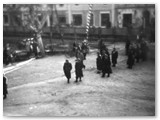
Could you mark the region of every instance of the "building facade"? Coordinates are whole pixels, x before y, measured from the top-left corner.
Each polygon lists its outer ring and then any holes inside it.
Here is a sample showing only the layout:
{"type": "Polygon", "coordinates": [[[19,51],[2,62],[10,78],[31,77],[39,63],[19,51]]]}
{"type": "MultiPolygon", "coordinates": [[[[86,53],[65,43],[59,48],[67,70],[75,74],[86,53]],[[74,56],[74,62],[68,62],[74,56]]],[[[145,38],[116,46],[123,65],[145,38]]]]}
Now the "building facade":
{"type": "MultiPolygon", "coordinates": [[[[113,27],[117,27],[121,28],[130,26],[137,27],[143,26],[144,27],[148,26],[152,20],[153,19],[155,19],[155,5],[153,4],[93,4],[90,25],[96,27],[108,28],[113,27]]],[[[50,27],[49,26],[57,24],[57,16],[58,18],[58,23],[63,25],[67,24],[69,25],[73,25],[77,27],[85,27],[87,24],[87,17],[89,9],[89,5],[87,4],[60,4],[54,5],[50,5],[52,11],[46,10],[49,9],[47,5],[43,5],[43,7],[38,10],[48,14],[48,16],[46,20],[46,26],[50,27]],[[58,15],[59,16],[56,15],[55,10],[57,11],[58,15]]],[[[15,18],[11,17],[11,12],[8,12],[4,7],[3,22],[4,26],[10,26],[20,25],[20,22],[18,21],[18,17],[23,17],[21,18],[25,19],[25,15],[27,10],[27,8],[21,9],[21,13],[20,11],[14,13],[18,15],[14,17],[15,18]]],[[[40,11],[39,16],[41,16],[42,13],[40,11]]],[[[13,16],[13,10],[12,12],[12,16],[13,16]]],[[[38,18],[41,19],[40,17],[38,18]]]]}

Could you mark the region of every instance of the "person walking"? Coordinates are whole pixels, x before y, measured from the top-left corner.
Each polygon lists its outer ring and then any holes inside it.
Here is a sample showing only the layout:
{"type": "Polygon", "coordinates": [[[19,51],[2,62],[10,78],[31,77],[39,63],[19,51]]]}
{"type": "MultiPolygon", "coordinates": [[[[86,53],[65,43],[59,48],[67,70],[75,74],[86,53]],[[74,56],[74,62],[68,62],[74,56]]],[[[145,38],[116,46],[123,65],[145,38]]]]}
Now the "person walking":
{"type": "Polygon", "coordinates": [[[76,81],[74,82],[78,82],[78,78],[81,83],[82,80],[81,79],[83,76],[83,69],[82,71],[83,67],[85,70],[85,68],[83,64],[80,59],[77,59],[76,62],[75,67],[76,81]]]}
{"type": "Polygon", "coordinates": [[[117,63],[118,54],[118,50],[117,52],[116,48],[113,48],[112,55],[112,66],[115,67],[117,63]]]}
{"type": "Polygon", "coordinates": [[[65,75],[67,79],[67,83],[70,83],[71,73],[72,68],[72,64],[67,60],[66,60],[63,66],[63,70],[65,75]]]}
{"type": "Polygon", "coordinates": [[[107,54],[106,54],[102,56],[102,77],[105,77],[106,72],[108,75],[107,77],[110,77],[110,73],[112,73],[111,64],[109,57],[107,54]]]}
{"type": "Polygon", "coordinates": [[[132,68],[134,64],[135,55],[134,52],[133,48],[130,48],[128,52],[128,56],[127,63],[129,69],[133,69],[132,68]]]}

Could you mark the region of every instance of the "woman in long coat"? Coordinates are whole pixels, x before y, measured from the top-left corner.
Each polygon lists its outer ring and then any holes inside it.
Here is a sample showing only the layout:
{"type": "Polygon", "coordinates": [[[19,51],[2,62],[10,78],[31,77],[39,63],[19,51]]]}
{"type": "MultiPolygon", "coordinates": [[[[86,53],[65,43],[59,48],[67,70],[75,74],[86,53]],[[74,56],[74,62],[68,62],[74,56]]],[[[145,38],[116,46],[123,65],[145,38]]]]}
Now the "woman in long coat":
{"type": "Polygon", "coordinates": [[[110,73],[112,73],[111,64],[109,57],[106,53],[105,55],[102,56],[102,77],[105,77],[105,74],[108,73],[108,77],[110,77],[110,73]]]}
{"type": "Polygon", "coordinates": [[[81,80],[82,76],[83,78],[83,73],[82,69],[85,68],[83,64],[80,59],[77,59],[75,66],[75,67],[76,81],[74,82],[78,82],[78,77],[81,82],[81,80]]]}

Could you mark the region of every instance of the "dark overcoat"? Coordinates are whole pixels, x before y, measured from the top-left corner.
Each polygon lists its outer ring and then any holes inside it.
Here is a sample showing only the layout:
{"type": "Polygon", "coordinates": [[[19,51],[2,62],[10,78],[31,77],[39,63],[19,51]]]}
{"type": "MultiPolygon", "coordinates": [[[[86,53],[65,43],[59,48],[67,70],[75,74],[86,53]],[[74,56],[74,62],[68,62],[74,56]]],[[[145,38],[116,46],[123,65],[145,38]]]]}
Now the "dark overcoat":
{"type": "Polygon", "coordinates": [[[134,58],[135,60],[134,56],[135,58],[134,51],[133,50],[129,50],[128,54],[128,58],[127,63],[129,66],[133,66],[134,62],[134,58]]]}
{"type": "Polygon", "coordinates": [[[8,94],[7,85],[7,79],[4,75],[3,78],[3,95],[4,95],[8,94]]]}
{"type": "Polygon", "coordinates": [[[83,77],[83,71],[82,70],[84,67],[83,63],[81,61],[77,61],[75,65],[75,71],[76,77],[83,77]]]}
{"type": "Polygon", "coordinates": [[[112,62],[113,64],[117,64],[118,52],[116,51],[112,51],[112,62]]]}
{"type": "Polygon", "coordinates": [[[111,64],[109,57],[106,59],[103,55],[102,60],[102,72],[105,73],[112,73],[111,64]]]}
{"type": "Polygon", "coordinates": [[[68,62],[67,64],[65,61],[63,68],[64,73],[67,78],[70,79],[71,77],[72,64],[68,62]]]}

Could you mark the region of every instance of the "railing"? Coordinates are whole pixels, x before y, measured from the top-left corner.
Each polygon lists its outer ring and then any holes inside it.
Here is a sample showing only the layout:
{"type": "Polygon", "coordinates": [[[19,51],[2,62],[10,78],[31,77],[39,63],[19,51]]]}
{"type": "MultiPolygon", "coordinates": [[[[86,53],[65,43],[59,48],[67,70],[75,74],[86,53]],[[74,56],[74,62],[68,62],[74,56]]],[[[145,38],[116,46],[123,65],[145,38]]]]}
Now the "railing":
{"type": "MultiPolygon", "coordinates": [[[[116,36],[123,38],[128,35],[128,33],[127,28],[117,28],[113,29],[113,28],[108,29],[104,28],[98,29],[100,28],[91,28],[89,34],[89,39],[93,39],[94,40],[98,39],[99,34],[101,34],[101,38],[103,39],[112,38],[116,36]],[[102,32],[99,32],[100,31],[102,32]]],[[[12,36],[21,37],[31,37],[33,33],[24,27],[5,26],[4,26],[3,29],[3,36],[6,37],[12,36]]],[[[74,27],[62,27],[61,26],[60,31],[63,32],[63,38],[66,39],[75,39],[75,35],[77,39],[84,39],[86,36],[85,31],[85,27],[78,28],[74,27]]],[[[50,38],[50,32],[51,28],[49,27],[45,27],[44,29],[43,27],[43,32],[42,37],[49,38],[50,38]]],[[[60,32],[59,34],[54,26],[52,29],[52,38],[59,38],[60,40],[60,32]]],[[[139,30],[137,29],[132,29],[131,32],[134,37],[139,33],[139,30]]]]}

